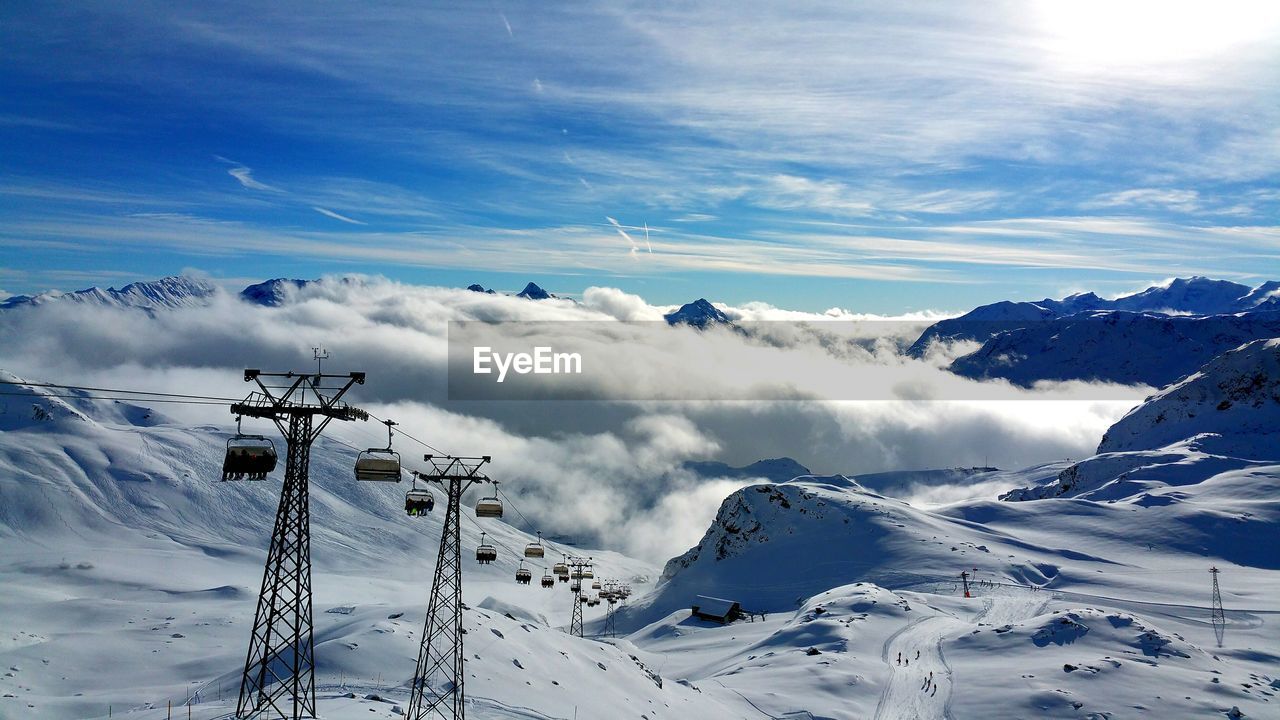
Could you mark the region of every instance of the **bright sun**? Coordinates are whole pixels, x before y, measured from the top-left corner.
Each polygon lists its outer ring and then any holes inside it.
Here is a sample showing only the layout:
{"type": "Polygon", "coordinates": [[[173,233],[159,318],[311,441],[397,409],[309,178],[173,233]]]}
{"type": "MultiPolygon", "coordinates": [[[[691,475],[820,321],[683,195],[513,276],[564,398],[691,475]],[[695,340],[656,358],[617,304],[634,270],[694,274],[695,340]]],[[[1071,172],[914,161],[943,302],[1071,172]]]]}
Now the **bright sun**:
{"type": "Polygon", "coordinates": [[[1121,69],[1198,60],[1220,55],[1244,45],[1276,38],[1280,30],[1280,0],[1039,0],[1035,5],[1035,20],[1052,60],[1065,66],[1086,70],[1110,68],[1121,69]]]}

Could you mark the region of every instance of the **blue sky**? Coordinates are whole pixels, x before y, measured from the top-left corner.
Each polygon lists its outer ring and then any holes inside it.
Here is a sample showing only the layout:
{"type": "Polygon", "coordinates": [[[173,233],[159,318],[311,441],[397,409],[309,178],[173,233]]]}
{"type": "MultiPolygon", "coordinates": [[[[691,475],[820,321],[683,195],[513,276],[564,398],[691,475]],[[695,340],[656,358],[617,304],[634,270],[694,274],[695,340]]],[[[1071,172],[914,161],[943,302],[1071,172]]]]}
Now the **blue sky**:
{"type": "Polygon", "coordinates": [[[13,293],[120,283],[198,269],[233,284],[271,277],[357,272],[422,283],[520,288],[527,279],[568,295],[592,285],[614,285],[661,304],[708,298],[816,310],[837,306],[859,311],[959,310],[1000,298],[1032,299],[1082,290],[1119,294],[1171,276],[1208,275],[1250,283],[1280,277],[1280,13],[1272,1],[1079,2],[954,3],[318,3],[8,2],[0,10],[0,292],[13,293]]]}

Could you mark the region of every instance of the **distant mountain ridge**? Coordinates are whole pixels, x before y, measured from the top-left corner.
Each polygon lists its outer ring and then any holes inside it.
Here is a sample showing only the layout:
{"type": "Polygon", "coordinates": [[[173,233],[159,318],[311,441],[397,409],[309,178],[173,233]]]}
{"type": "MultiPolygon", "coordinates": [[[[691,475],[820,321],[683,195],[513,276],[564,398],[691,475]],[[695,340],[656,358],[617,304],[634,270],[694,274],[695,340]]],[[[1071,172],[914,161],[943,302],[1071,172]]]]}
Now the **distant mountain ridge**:
{"type": "Polygon", "coordinates": [[[1220,354],[1257,339],[1280,337],[1280,312],[1272,311],[1206,316],[1176,316],[1118,311],[1079,314],[1035,323],[1001,333],[987,340],[979,350],[956,359],[948,367],[955,374],[975,379],[1003,379],[1027,388],[1040,381],[1098,381],[1161,388],[1183,377],[1220,354]]]}
{"type": "Polygon", "coordinates": [[[1000,333],[1026,327],[1038,321],[1047,321],[1095,311],[1116,311],[1170,315],[1206,316],[1248,312],[1280,311],[1280,281],[1269,281],[1254,288],[1234,282],[1196,276],[1175,279],[1163,286],[1154,286],[1140,292],[1110,300],[1102,298],[1093,293],[1076,294],[1057,300],[1047,298],[1036,302],[1003,301],[981,306],[961,316],[940,321],[926,329],[907,351],[912,357],[922,357],[935,342],[973,341],[984,342],[1000,333]]]}
{"type": "Polygon", "coordinates": [[[0,308],[5,310],[44,305],[54,302],[71,302],[89,305],[97,305],[140,309],[148,311],[206,305],[219,291],[218,287],[203,279],[189,276],[172,276],[153,281],[135,282],[118,289],[111,287],[104,290],[97,287],[66,293],[56,292],[41,293],[33,296],[19,295],[10,297],[0,302],[0,308]]]}

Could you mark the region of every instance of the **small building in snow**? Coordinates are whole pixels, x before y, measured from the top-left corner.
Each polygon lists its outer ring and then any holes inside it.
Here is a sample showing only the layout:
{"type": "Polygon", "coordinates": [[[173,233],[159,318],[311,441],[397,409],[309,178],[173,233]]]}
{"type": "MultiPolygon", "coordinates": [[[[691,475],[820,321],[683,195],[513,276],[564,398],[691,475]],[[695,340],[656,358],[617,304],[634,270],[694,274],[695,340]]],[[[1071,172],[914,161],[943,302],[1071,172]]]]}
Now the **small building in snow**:
{"type": "Polygon", "coordinates": [[[739,602],[725,599],[698,595],[691,608],[693,617],[723,624],[728,624],[740,618],[743,612],[739,602]]]}

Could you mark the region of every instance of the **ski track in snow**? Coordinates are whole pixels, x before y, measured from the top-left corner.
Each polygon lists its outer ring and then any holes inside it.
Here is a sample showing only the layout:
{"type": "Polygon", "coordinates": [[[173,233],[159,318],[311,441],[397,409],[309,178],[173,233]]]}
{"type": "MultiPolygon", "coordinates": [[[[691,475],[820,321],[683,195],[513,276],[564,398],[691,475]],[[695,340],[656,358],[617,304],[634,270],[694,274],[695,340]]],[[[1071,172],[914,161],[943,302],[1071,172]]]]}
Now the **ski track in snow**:
{"type": "Polygon", "coordinates": [[[1049,600],[1026,592],[980,598],[984,604],[978,613],[967,620],[940,609],[936,614],[910,622],[886,640],[882,648],[881,658],[889,667],[891,675],[883,690],[874,718],[878,720],[951,718],[950,701],[955,681],[954,674],[943,653],[942,644],[944,640],[974,630],[980,622],[989,625],[1004,625],[1035,617],[1049,600]],[[930,673],[934,673],[932,685],[925,686],[930,673]],[[905,663],[900,666],[897,661],[900,652],[905,663]]]}

